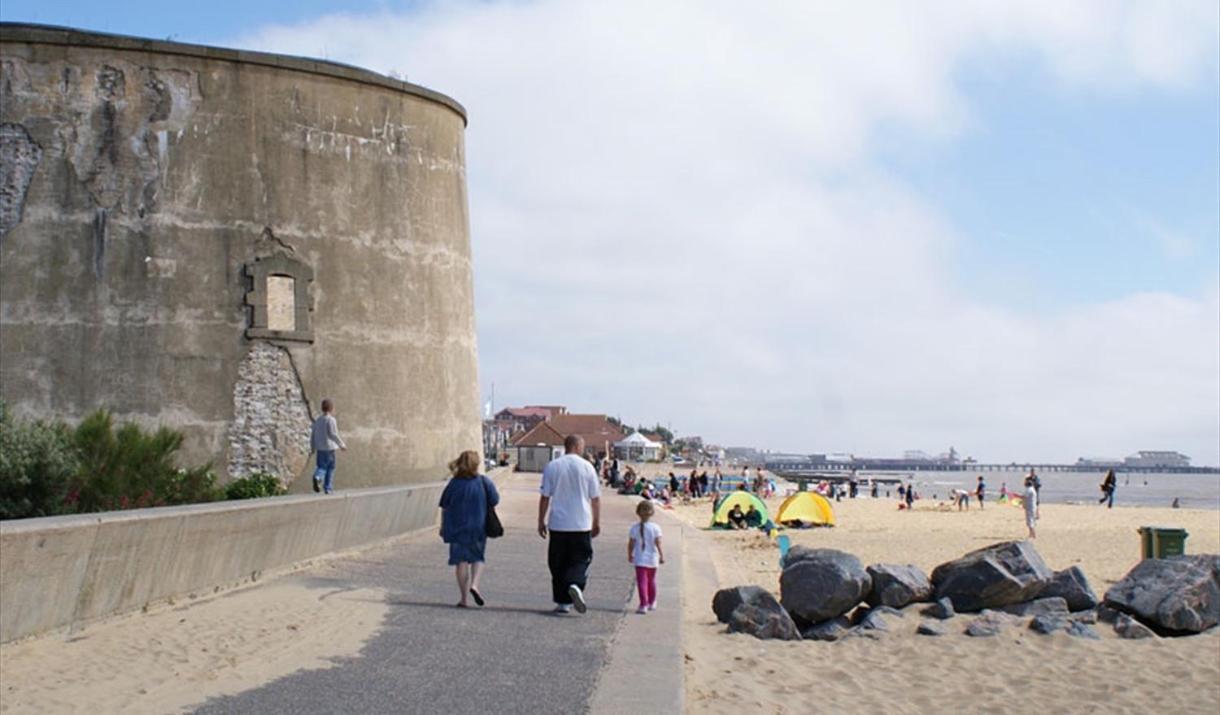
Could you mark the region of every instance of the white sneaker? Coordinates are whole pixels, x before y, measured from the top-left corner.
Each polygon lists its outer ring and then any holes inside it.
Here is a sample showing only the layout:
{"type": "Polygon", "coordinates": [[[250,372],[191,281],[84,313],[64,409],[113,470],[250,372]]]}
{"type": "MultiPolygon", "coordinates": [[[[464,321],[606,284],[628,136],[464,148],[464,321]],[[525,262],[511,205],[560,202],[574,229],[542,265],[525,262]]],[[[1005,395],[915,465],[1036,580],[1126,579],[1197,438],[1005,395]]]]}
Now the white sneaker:
{"type": "Polygon", "coordinates": [[[637,609],[636,613],[641,615],[646,614],[649,610],[646,606],[641,606],[637,609]]]}
{"type": "Polygon", "coordinates": [[[570,613],[572,608],[570,604],[557,604],[553,612],[554,614],[559,615],[566,615],[570,613]]]}
{"type": "Polygon", "coordinates": [[[651,612],[656,610],[656,605],[657,604],[653,603],[647,606],[647,610],[651,612]]]}
{"type": "Polygon", "coordinates": [[[569,586],[568,592],[574,604],[572,604],[577,612],[583,614],[587,611],[587,606],[581,588],[574,584],[569,586]]]}

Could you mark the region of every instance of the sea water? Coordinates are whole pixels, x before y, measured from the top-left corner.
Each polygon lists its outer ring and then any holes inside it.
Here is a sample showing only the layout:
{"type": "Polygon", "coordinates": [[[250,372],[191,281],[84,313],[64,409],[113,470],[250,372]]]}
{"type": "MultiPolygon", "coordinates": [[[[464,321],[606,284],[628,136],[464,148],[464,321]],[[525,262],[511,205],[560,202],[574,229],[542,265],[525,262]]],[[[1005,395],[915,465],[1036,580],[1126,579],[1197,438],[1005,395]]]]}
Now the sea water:
{"type": "MultiPolygon", "coordinates": [[[[1178,499],[1182,508],[1220,509],[1220,474],[1187,474],[1165,473],[1129,474],[1118,472],[1114,506],[1143,506],[1170,507],[1174,499],[1178,499]]],[[[1040,497],[1044,503],[1098,503],[1102,496],[1100,486],[1105,472],[1051,472],[1039,475],[1042,482],[1040,497]]],[[[952,489],[961,488],[973,492],[978,473],[921,471],[912,473],[917,493],[924,498],[947,499],[952,489]]],[[[1003,484],[1010,491],[1019,494],[1024,490],[1023,483],[1027,470],[983,472],[987,500],[997,499],[1003,484]]]]}

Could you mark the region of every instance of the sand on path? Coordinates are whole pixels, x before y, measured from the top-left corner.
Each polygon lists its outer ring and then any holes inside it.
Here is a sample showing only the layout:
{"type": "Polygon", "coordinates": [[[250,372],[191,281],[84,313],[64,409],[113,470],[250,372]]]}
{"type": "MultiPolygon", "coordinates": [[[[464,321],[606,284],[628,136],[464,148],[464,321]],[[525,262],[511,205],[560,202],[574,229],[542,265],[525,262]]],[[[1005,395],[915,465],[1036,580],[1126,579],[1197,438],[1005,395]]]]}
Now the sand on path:
{"type": "MultiPolygon", "coordinates": [[[[762,641],[746,635],[727,635],[709,607],[716,588],[745,584],[759,584],[778,594],[778,550],[772,542],[759,532],[707,531],[711,505],[705,501],[671,511],[685,522],[686,578],[683,631],[688,713],[922,713],[947,712],[1030,713],[1220,713],[1220,630],[1189,638],[1130,641],[1118,639],[1107,625],[1097,625],[1101,641],[1082,640],[1059,633],[1046,637],[1015,627],[994,638],[969,638],[961,633],[970,615],[947,621],[949,635],[936,638],[913,634],[920,618],[912,611],[879,640],[855,639],[833,643],[762,641]]],[[[855,554],[865,563],[914,563],[925,570],[987,544],[1026,536],[1020,509],[992,504],[963,513],[942,511],[930,504],[909,514],[897,511],[895,501],[865,499],[836,502],[837,528],[787,532],[795,544],[835,548],[855,554]]],[[[1188,553],[1220,553],[1220,513],[1214,511],[1050,505],[1044,507],[1036,546],[1052,569],[1081,565],[1099,596],[1139,560],[1139,524],[1183,526],[1189,531],[1188,553]]]]}
{"type": "Polygon", "coordinates": [[[21,713],[182,713],[214,696],[236,693],[294,672],[332,667],[338,657],[355,656],[378,627],[388,610],[384,592],[377,589],[310,588],[295,579],[256,586],[188,605],[169,605],[96,623],[69,635],[52,635],[0,646],[0,712],[10,715],[21,713]]]}

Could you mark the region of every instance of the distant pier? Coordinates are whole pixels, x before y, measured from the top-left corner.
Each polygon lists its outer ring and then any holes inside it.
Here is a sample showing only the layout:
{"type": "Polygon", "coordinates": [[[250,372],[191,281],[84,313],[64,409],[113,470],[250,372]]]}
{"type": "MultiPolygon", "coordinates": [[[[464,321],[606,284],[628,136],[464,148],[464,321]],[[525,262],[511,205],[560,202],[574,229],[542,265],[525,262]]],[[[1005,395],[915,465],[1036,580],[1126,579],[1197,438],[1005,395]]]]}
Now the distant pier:
{"type": "Polygon", "coordinates": [[[874,460],[863,459],[850,462],[832,463],[797,462],[768,462],[766,466],[768,470],[784,476],[831,477],[846,476],[851,472],[897,472],[901,473],[920,472],[971,472],[1028,471],[1032,469],[1039,473],[1076,472],[1085,473],[1103,473],[1112,468],[1116,474],[1183,474],[1220,475],[1220,468],[1207,466],[1137,466],[1117,465],[1112,467],[1092,465],[1037,463],[946,463],[921,460],[874,460]]]}

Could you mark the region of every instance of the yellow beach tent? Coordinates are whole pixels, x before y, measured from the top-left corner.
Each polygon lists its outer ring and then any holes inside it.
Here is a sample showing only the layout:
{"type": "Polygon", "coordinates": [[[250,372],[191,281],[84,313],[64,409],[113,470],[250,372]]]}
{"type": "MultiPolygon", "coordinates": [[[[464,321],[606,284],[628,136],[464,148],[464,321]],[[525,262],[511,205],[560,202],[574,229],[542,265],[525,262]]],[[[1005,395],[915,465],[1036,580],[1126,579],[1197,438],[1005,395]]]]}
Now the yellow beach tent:
{"type": "Polygon", "coordinates": [[[722,498],[716,506],[712,523],[713,527],[728,525],[728,515],[734,505],[740,504],[743,513],[748,512],[751,505],[761,514],[763,524],[767,523],[770,519],[766,505],[755,495],[745,491],[738,490],[730,493],[722,498]]]}
{"type": "Polygon", "coordinates": [[[799,492],[787,498],[780,506],[776,521],[781,524],[797,520],[809,525],[834,526],[836,522],[830,502],[824,496],[811,492],[799,492]]]}

